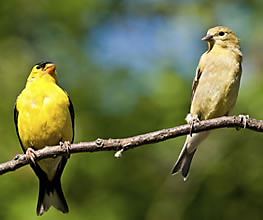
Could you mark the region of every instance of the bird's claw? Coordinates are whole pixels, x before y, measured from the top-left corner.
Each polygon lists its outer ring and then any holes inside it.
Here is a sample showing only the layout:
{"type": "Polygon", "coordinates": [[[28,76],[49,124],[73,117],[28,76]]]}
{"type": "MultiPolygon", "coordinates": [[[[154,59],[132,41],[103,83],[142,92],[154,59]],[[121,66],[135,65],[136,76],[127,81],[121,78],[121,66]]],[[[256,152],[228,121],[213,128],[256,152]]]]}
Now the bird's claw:
{"type": "Polygon", "coordinates": [[[186,118],[187,123],[190,125],[190,131],[189,132],[190,136],[192,136],[192,132],[194,127],[194,124],[200,122],[200,121],[197,115],[194,115],[194,116],[190,114],[188,114],[186,118]]]}
{"type": "Polygon", "coordinates": [[[62,141],[58,144],[60,145],[62,149],[64,149],[66,153],[67,159],[71,158],[70,157],[71,143],[68,141],[62,142],[62,141]]]}
{"type": "Polygon", "coordinates": [[[35,160],[37,156],[35,150],[31,148],[28,148],[26,151],[26,155],[27,159],[31,161],[34,165],[36,164],[35,160]]]}

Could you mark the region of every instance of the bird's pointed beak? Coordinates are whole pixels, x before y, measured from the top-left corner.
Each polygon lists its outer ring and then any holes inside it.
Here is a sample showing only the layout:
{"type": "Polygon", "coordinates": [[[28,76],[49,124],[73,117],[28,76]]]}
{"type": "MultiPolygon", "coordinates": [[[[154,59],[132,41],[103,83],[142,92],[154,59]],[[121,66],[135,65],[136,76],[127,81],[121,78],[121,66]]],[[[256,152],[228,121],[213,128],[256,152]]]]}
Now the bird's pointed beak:
{"type": "Polygon", "coordinates": [[[207,41],[211,41],[213,39],[213,35],[209,34],[206,35],[206,36],[202,38],[202,40],[207,41]]]}
{"type": "Polygon", "coordinates": [[[45,69],[43,70],[49,74],[55,73],[54,72],[56,68],[56,65],[52,63],[48,63],[50,64],[46,64],[44,68],[45,69]]]}

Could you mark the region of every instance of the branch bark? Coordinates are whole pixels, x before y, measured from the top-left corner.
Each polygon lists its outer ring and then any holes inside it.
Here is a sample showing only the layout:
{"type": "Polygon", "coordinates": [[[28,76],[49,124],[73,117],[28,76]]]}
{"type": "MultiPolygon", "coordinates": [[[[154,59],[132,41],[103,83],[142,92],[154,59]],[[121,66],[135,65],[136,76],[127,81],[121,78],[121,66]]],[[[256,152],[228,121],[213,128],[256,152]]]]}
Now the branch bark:
{"type": "MultiPolygon", "coordinates": [[[[72,144],[68,153],[66,148],[59,146],[46,147],[40,150],[36,151],[36,161],[46,158],[50,158],[69,153],[89,152],[106,151],[118,151],[118,153],[131,149],[136,147],[143,146],[149,144],[161,142],[166,140],[180,136],[186,135],[190,133],[190,125],[186,124],[172,128],[165,129],[136,136],[126,138],[118,139],[103,139],[99,138],[95,141],[89,142],[81,142],[77,144],[72,144]]],[[[259,132],[263,132],[263,120],[258,120],[250,118],[246,118],[245,116],[234,116],[230,117],[222,117],[209,120],[200,121],[195,123],[192,129],[192,133],[196,133],[200,132],[214,129],[227,127],[244,128],[250,129],[259,132]]],[[[11,160],[4,163],[0,164],[0,175],[4,174],[11,171],[17,170],[17,169],[30,163],[30,161],[25,154],[17,154],[15,158],[11,160]]],[[[118,154],[114,155],[118,158],[118,154]]]]}

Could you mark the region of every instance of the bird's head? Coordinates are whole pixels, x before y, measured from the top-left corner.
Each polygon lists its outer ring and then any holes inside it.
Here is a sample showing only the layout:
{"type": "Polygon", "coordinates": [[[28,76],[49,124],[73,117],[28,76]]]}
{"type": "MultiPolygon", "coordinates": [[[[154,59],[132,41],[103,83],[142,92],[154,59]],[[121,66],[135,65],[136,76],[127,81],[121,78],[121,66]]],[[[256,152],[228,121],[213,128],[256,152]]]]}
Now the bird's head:
{"type": "Polygon", "coordinates": [[[56,66],[54,63],[50,62],[40,62],[33,67],[31,72],[28,78],[28,81],[32,82],[33,81],[42,78],[53,81],[56,83],[57,83],[57,77],[56,66]]]}
{"type": "Polygon", "coordinates": [[[219,46],[223,48],[234,47],[239,49],[240,47],[239,40],[236,36],[229,28],[222,26],[218,26],[208,30],[207,35],[201,39],[207,41],[209,46],[209,52],[213,47],[215,45],[219,46]]]}

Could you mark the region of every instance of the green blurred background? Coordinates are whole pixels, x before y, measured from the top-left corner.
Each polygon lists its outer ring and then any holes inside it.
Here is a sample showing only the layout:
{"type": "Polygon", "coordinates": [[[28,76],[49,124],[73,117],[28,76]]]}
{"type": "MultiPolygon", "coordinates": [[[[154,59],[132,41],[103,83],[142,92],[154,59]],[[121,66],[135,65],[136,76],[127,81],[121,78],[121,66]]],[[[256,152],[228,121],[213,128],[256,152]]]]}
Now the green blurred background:
{"type": "MultiPolygon", "coordinates": [[[[263,111],[263,45],[262,41],[263,1],[258,0],[228,1],[215,2],[203,0],[96,0],[61,0],[53,1],[13,0],[0,2],[0,90],[1,94],[0,115],[1,162],[7,161],[22,151],[17,140],[13,119],[13,107],[17,96],[24,86],[27,77],[33,65],[41,61],[52,61],[57,64],[60,85],[68,91],[74,104],[76,115],[76,135],[75,142],[94,140],[98,137],[105,138],[121,138],[184,124],[184,119],[189,110],[192,79],[201,54],[207,49],[206,43],[201,41],[208,28],[218,25],[225,25],[232,29],[241,40],[241,47],[244,54],[243,75],[239,97],[233,114],[249,114],[252,118],[262,119],[263,111]]],[[[127,220],[142,219],[146,220],[173,219],[183,220],[202,219],[262,219],[263,197],[263,138],[262,134],[242,129],[238,132],[234,129],[221,129],[213,132],[196,154],[188,181],[184,182],[180,175],[171,176],[170,172],[184,142],[185,137],[143,147],[126,152],[121,159],[114,159],[114,152],[84,153],[72,155],[62,177],[62,184],[70,210],[69,214],[65,215],[52,208],[41,219],[88,219],[127,220]]],[[[11,219],[29,220],[37,218],[35,212],[38,193],[38,181],[28,165],[16,171],[0,176],[0,220],[11,219]]]]}

